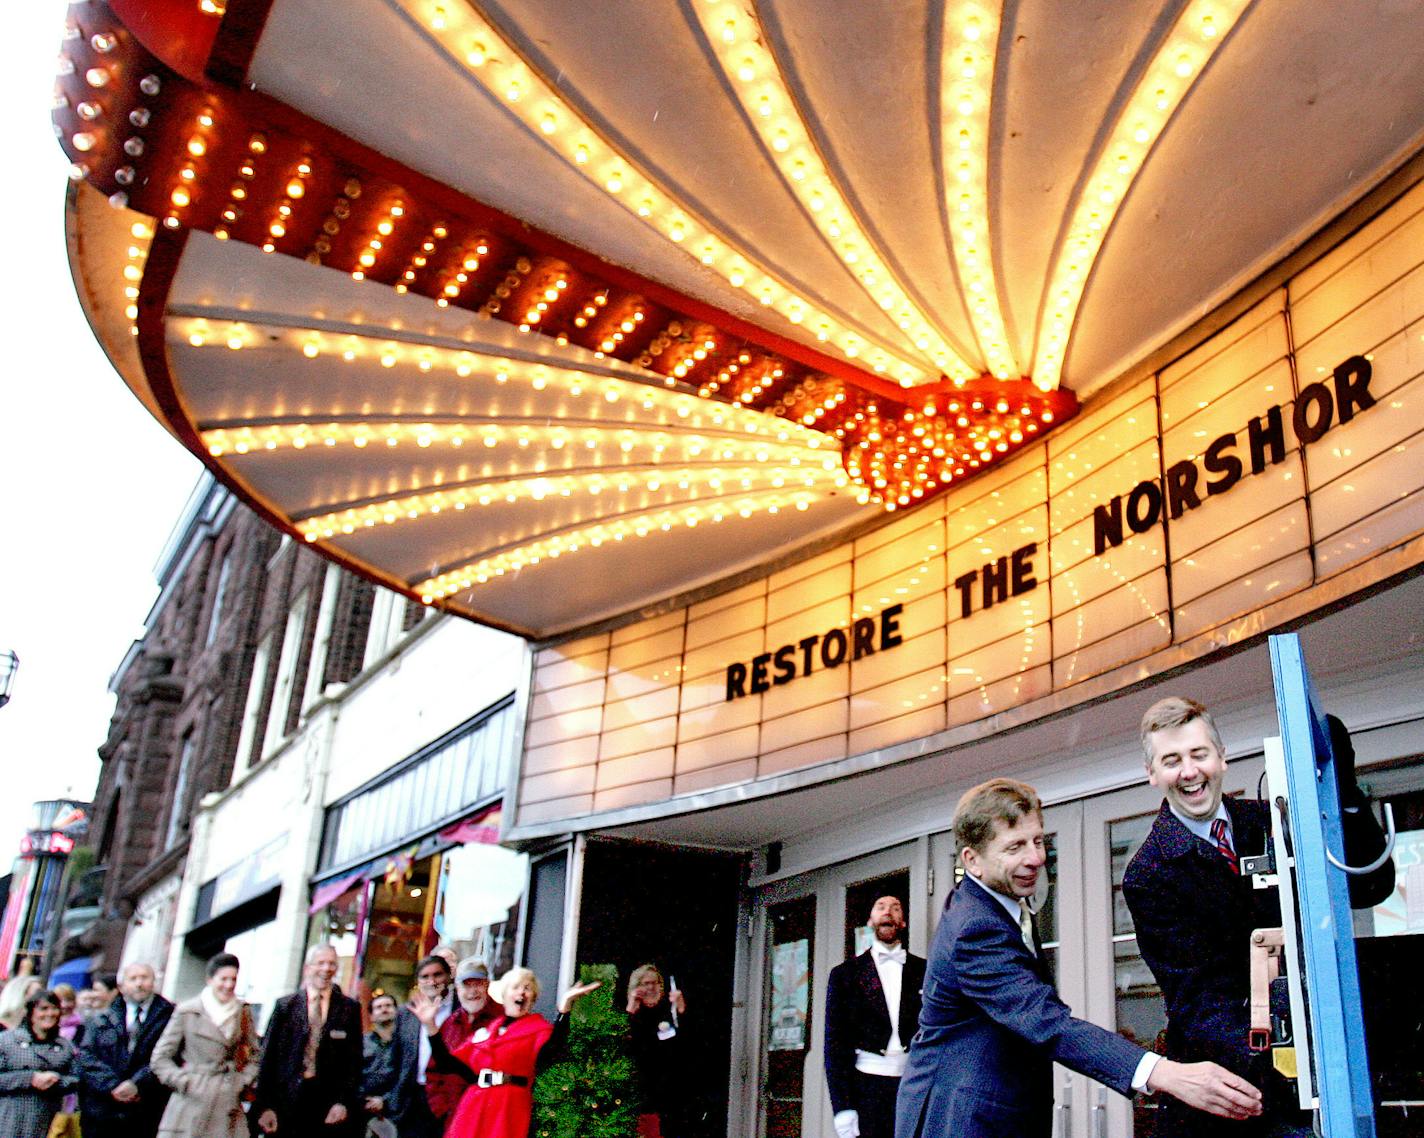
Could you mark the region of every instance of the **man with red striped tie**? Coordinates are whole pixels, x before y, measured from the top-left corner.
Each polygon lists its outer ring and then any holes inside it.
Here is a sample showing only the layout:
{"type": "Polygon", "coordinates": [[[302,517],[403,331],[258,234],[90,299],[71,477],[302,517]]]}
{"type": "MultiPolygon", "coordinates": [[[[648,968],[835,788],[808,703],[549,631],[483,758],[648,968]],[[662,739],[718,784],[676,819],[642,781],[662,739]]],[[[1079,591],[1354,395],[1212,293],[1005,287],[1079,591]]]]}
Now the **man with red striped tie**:
{"type": "MultiPolygon", "coordinates": [[[[1271,819],[1266,802],[1222,795],[1227,760],[1217,726],[1202,704],[1177,696],[1156,702],[1142,717],[1141,735],[1149,781],[1165,798],[1151,830],[1125,871],[1122,889],[1135,926],[1138,948],[1160,986],[1167,1010],[1166,1055],[1181,1062],[1213,1060],[1262,1089],[1264,1100],[1261,1117],[1239,1121],[1214,1117],[1169,1100],[1163,1103],[1163,1136],[1272,1136],[1309,1135],[1309,1117],[1296,1109],[1294,1090],[1273,1070],[1269,1053],[1249,1050],[1250,932],[1282,924],[1277,889],[1257,889],[1240,871],[1240,856],[1267,852],[1271,819]]],[[[1353,752],[1344,724],[1329,716],[1344,813],[1346,854],[1356,864],[1365,864],[1383,849],[1383,835],[1354,779],[1353,752]]],[[[1381,872],[1351,882],[1352,903],[1358,907],[1375,904],[1393,891],[1393,866],[1389,862],[1381,872]]]]}

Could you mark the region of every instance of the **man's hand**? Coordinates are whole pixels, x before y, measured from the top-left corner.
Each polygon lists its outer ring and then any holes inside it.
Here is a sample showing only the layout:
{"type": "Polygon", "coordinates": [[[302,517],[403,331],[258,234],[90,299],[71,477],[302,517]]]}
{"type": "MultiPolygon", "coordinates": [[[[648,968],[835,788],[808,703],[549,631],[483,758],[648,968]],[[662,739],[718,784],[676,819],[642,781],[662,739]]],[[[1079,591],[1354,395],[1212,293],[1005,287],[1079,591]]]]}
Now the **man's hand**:
{"type": "Polygon", "coordinates": [[[367,1113],[374,1115],[378,1115],[382,1113],[384,1109],[384,1101],[382,1097],[378,1096],[368,1096],[365,1100],[364,1108],[367,1113]]]}
{"type": "Polygon", "coordinates": [[[111,1092],[111,1097],[116,1101],[122,1103],[129,1103],[139,1100],[139,1091],[135,1083],[129,1080],[125,1080],[117,1085],[111,1092]]]}
{"type": "Polygon", "coordinates": [[[1260,1091],[1239,1076],[1212,1062],[1178,1063],[1164,1058],[1158,1061],[1148,1080],[1148,1090],[1162,1091],[1197,1109],[1220,1116],[1238,1120],[1259,1115],[1262,1109],[1262,1097],[1260,1091]]]}
{"type": "Polygon", "coordinates": [[[271,1134],[276,1132],[278,1128],[278,1119],[275,1111],[269,1108],[263,1111],[259,1117],[258,1122],[258,1127],[266,1134],[271,1134]]]}
{"type": "Polygon", "coordinates": [[[51,1071],[36,1071],[31,1077],[31,1086],[38,1091],[46,1091],[53,1087],[59,1081],[60,1077],[58,1073],[51,1071]]]}
{"type": "Polygon", "coordinates": [[[846,1110],[835,1113],[833,1122],[838,1138],[859,1138],[858,1114],[857,1110],[846,1110]]]}
{"type": "Polygon", "coordinates": [[[348,1118],[346,1107],[340,1103],[336,1103],[331,1106],[327,1113],[324,1123],[327,1126],[335,1126],[344,1123],[348,1118]]]}

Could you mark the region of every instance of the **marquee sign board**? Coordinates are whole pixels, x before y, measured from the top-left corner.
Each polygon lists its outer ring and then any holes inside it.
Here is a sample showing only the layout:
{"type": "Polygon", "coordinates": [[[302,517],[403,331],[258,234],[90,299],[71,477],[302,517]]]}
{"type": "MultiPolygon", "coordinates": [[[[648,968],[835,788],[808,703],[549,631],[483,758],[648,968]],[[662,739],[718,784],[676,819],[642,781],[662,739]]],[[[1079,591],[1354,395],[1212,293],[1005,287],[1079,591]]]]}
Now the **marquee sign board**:
{"type": "Polygon", "coordinates": [[[708,600],[538,652],[515,827],[593,814],[757,779],[930,736],[1070,689],[1167,649],[1205,655],[1232,637],[1233,624],[1287,598],[1329,588],[1331,579],[1424,533],[1424,186],[1418,188],[1173,364],[1088,405],[1073,421],[1001,466],[861,538],[708,600]]]}

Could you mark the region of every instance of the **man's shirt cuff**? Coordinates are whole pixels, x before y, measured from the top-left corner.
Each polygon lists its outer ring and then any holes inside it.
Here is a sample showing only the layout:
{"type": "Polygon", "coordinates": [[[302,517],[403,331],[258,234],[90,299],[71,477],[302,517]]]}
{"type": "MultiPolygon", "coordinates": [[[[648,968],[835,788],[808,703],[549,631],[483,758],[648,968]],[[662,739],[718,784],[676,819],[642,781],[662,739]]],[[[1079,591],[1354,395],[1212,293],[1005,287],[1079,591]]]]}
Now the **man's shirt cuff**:
{"type": "Polygon", "coordinates": [[[1148,1093],[1148,1082],[1161,1056],[1152,1052],[1145,1052],[1140,1060],[1133,1077],[1131,1085],[1134,1092],[1143,1093],[1148,1093]]]}

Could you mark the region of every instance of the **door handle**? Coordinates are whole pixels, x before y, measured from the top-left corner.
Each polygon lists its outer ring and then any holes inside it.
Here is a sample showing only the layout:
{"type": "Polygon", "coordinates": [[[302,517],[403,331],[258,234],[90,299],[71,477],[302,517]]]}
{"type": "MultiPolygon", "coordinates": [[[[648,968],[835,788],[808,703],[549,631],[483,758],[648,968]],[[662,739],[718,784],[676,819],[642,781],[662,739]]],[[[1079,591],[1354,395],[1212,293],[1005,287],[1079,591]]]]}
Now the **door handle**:
{"type": "Polygon", "coordinates": [[[1094,1138],[1106,1138],[1107,1132],[1107,1093],[1105,1088],[1099,1087],[1096,1094],[1096,1100],[1093,1107],[1093,1116],[1092,1129],[1094,1138]]]}
{"type": "Polygon", "coordinates": [[[1071,1132],[1071,1113],[1073,1077],[1069,1074],[1065,1073],[1062,1081],[1059,1101],[1056,1111],[1057,1119],[1055,1129],[1056,1138],[1070,1138],[1071,1132]]]}

